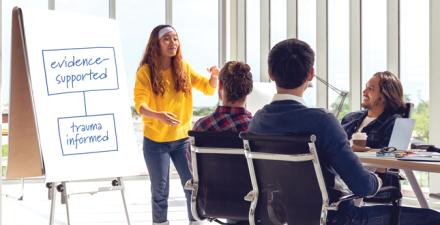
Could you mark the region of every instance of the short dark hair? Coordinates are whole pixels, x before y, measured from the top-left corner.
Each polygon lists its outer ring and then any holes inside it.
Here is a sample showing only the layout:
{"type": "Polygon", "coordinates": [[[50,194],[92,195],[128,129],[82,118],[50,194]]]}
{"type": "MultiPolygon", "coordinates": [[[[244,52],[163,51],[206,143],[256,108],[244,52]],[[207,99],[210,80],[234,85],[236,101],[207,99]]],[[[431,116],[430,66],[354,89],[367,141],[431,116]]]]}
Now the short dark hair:
{"type": "Polygon", "coordinates": [[[222,68],[219,73],[219,79],[222,84],[222,88],[226,97],[227,101],[233,103],[243,99],[251,92],[253,88],[253,84],[252,75],[250,71],[250,66],[246,63],[235,61],[228,61],[222,68]]]}
{"type": "Polygon", "coordinates": [[[405,107],[405,103],[403,97],[403,88],[400,81],[398,77],[392,73],[388,71],[384,71],[382,72],[378,72],[372,75],[379,78],[379,89],[385,105],[385,110],[390,111],[396,112],[400,111],[405,107]]]}
{"type": "Polygon", "coordinates": [[[314,62],[314,52],[307,43],[297,39],[287,39],[276,44],[271,50],[269,54],[268,60],[269,72],[278,87],[289,89],[297,88],[304,83],[310,70],[313,66],[314,62]]]}

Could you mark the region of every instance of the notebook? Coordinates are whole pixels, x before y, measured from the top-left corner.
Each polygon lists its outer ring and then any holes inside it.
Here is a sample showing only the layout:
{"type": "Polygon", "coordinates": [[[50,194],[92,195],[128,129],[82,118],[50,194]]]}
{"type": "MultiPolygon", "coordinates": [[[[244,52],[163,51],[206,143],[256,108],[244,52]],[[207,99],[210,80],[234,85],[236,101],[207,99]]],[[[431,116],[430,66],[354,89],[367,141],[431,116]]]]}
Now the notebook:
{"type": "Polygon", "coordinates": [[[408,149],[410,142],[415,121],[413,119],[405,118],[397,118],[394,125],[390,139],[388,146],[389,147],[394,147],[398,150],[408,150],[408,149]]]}

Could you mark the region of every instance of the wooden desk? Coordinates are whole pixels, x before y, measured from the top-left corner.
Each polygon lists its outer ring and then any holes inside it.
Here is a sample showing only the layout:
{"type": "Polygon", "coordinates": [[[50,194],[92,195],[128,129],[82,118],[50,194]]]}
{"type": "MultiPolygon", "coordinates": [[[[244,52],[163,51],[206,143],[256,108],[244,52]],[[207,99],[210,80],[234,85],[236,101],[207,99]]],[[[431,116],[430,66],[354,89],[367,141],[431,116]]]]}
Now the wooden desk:
{"type": "Polygon", "coordinates": [[[429,208],[427,201],[421,190],[420,186],[417,181],[415,177],[413,172],[414,170],[419,171],[433,172],[440,173],[440,162],[427,162],[409,161],[405,161],[394,159],[396,158],[382,157],[366,156],[362,154],[357,154],[360,160],[364,166],[368,166],[380,168],[394,168],[401,169],[404,171],[407,178],[417,198],[419,203],[422,208],[429,208]]]}
{"type": "Polygon", "coordinates": [[[430,162],[412,161],[408,161],[398,160],[394,158],[373,157],[369,157],[358,155],[362,163],[369,166],[381,168],[395,168],[407,170],[413,170],[420,171],[433,172],[440,173],[440,162],[430,162]]]}

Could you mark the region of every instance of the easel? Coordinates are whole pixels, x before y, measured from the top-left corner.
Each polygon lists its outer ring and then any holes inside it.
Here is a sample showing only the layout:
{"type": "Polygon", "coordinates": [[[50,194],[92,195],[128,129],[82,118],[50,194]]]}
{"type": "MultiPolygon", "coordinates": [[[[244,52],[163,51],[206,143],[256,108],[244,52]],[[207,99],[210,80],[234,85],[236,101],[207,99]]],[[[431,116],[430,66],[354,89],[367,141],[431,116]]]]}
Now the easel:
{"type": "Polygon", "coordinates": [[[67,219],[70,225],[69,196],[76,194],[94,194],[99,192],[119,190],[122,196],[127,222],[130,223],[121,177],[142,174],[144,168],[139,169],[140,161],[136,151],[134,134],[127,102],[124,73],[117,69],[122,67],[117,25],[113,20],[82,16],[67,16],[53,11],[27,10],[24,14],[21,8],[13,9],[11,48],[11,77],[9,147],[7,178],[10,179],[43,176],[47,179],[48,197],[51,202],[50,225],[54,224],[54,215],[56,204],[56,191],[61,192],[61,203],[66,205],[67,219]],[[117,177],[110,187],[101,187],[96,191],[77,193],[68,193],[67,182],[117,177]],[[73,81],[72,74],[89,74],[93,82],[83,80],[73,81]],[[85,39],[80,34],[100,28],[100,32],[85,39]],[[101,170],[93,170],[97,162],[101,166],[101,170]],[[58,75],[63,77],[64,83],[57,82],[58,75]],[[56,106],[59,110],[53,110],[47,113],[47,109],[56,106]],[[118,165],[122,161],[131,163],[127,165],[118,165]],[[114,104],[104,104],[109,98],[114,104]],[[70,23],[73,26],[63,26],[70,23]],[[76,167],[81,163],[81,168],[76,167]]]}
{"type": "Polygon", "coordinates": [[[55,188],[61,195],[61,204],[65,204],[66,206],[67,221],[68,225],[71,225],[70,218],[69,201],[69,197],[73,195],[88,194],[93,195],[99,192],[116,191],[121,191],[121,195],[124,207],[127,223],[128,225],[132,224],[130,222],[125,196],[125,188],[122,179],[119,177],[111,181],[111,186],[104,187],[100,187],[95,191],[91,191],[72,193],[69,194],[67,191],[67,181],[64,181],[57,185],[55,182],[47,183],[46,186],[48,189],[48,197],[51,202],[51,208],[49,225],[53,225],[54,221],[55,207],[56,199],[56,195],[55,188]]]}

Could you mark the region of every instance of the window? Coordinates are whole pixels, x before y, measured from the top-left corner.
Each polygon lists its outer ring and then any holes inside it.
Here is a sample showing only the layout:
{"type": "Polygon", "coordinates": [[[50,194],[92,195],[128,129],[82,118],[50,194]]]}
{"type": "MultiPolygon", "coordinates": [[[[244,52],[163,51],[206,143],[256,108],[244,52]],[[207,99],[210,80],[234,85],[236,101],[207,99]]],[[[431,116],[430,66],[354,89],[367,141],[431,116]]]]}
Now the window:
{"type": "Polygon", "coordinates": [[[163,1],[147,0],[132,0],[129,5],[121,1],[116,1],[116,19],[119,25],[126,75],[128,79],[129,89],[129,102],[133,102],[133,91],[137,68],[145,50],[152,29],[158,25],[165,23],[165,4],[163,1]]]}
{"type": "MultiPolygon", "coordinates": [[[[414,138],[427,142],[429,137],[429,22],[429,0],[400,0],[400,42],[400,78],[403,86],[405,97],[415,105],[411,117],[416,120],[415,126],[413,134],[414,138]]],[[[435,187],[434,182],[438,181],[438,176],[429,177],[427,172],[415,172],[416,177],[421,186],[429,186],[429,183],[432,182],[431,187],[435,187]]]]}
{"type": "MultiPolygon", "coordinates": [[[[173,1],[173,24],[176,29],[180,39],[183,56],[186,61],[191,65],[194,70],[208,77],[210,76],[206,69],[212,66],[218,64],[218,0],[187,0],[185,1],[173,1]]],[[[194,98],[193,103],[195,107],[214,107],[218,102],[218,96],[206,96],[197,90],[192,93],[194,98]]],[[[223,65],[218,65],[220,67],[223,65]]]]}
{"type": "Polygon", "coordinates": [[[403,87],[405,95],[410,102],[414,103],[415,107],[412,116],[416,121],[414,134],[416,138],[424,141],[428,141],[429,122],[429,104],[428,106],[429,98],[429,0],[400,0],[401,14],[400,29],[401,34],[400,38],[401,42],[400,60],[401,58],[400,69],[400,77],[403,87]]]}
{"type": "MultiPolygon", "coordinates": [[[[316,0],[298,0],[298,38],[303,41],[307,42],[316,53],[316,0]]],[[[312,87],[309,87],[307,91],[306,90],[303,97],[305,101],[309,107],[316,106],[316,79],[314,79],[312,83],[312,87]]]]}
{"type": "Polygon", "coordinates": [[[15,6],[24,7],[28,7],[38,9],[47,9],[48,7],[47,0],[17,0],[13,1],[2,1],[2,24],[2,35],[1,39],[2,43],[2,60],[2,85],[2,104],[9,104],[9,93],[10,73],[10,69],[11,33],[11,24],[12,10],[15,6]]]}
{"type": "Polygon", "coordinates": [[[254,81],[260,81],[260,21],[260,1],[246,1],[246,17],[247,15],[246,22],[246,58],[247,62],[250,66],[254,81]]]}
{"type": "MultiPolygon", "coordinates": [[[[328,82],[340,90],[349,91],[349,60],[350,62],[349,53],[349,0],[329,0],[328,5],[328,74],[328,82]]],[[[328,93],[329,110],[334,110],[337,105],[340,101],[339,95],[330,89],[329,88],[328,93]]],[[[339,115],[341,119],[349,110],[349,104],[348,99],[345,99],[344,106],[339,115]]]]}
{"type": "Polygon", "coordinates": [[[286,39],[287,35],[286,30],[287,25],[286,18],[286,6],[286,0],[271,0],[270,3],[270,27],[271,31],[270,29],[271,38],[270,36],[271,43],[271,47],[272,47],[279,42],[286,39]]]}
{"type": "Polygon", "coordinates": [[[367,1],[362,1],[362,66],[362,82],[363,86],[362,89],[374,73],[387,70],[387,1],[379,0],[369,0],[367,1]]]}
{"type": "Polygon", "coordinates": [[[109,15],[109,5],[108,0],[96,0],[92,1],[84,0],[56,0],[55,3],[55,10],[63,11],[67,11],[72,13],[76,13],[92,15],[106,17],[110,16],[109,15]]]}

